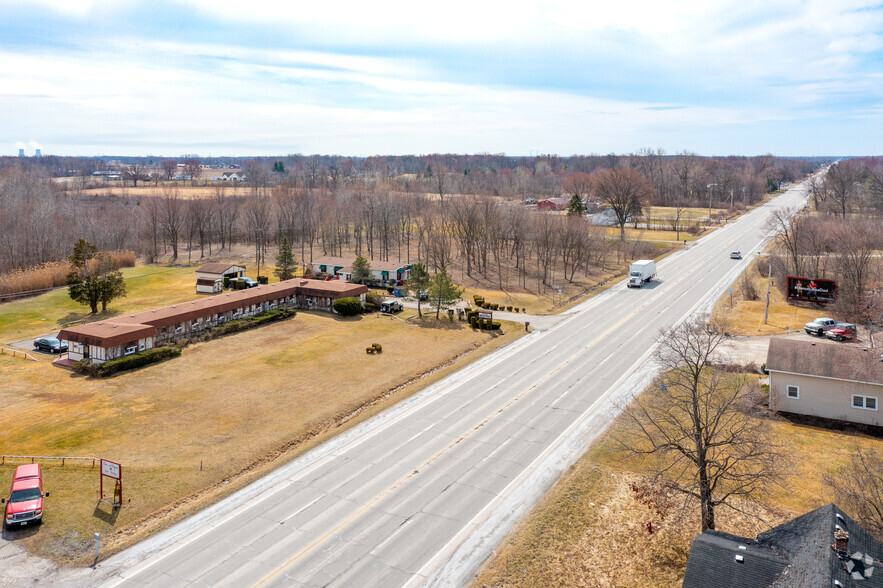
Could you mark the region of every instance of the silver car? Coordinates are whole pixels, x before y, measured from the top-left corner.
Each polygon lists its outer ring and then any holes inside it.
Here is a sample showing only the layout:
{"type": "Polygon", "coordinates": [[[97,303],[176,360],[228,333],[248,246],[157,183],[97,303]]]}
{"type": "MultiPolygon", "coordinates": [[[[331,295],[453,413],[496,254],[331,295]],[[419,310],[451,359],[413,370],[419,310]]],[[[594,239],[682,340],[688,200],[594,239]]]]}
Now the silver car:
{"type": "Polygon", "coordinates": [[[827,331],[834,328],[838,323],[833,319],[824,317],[815,319],[811,322],[805,324],[804,327],[806,334],[821,336],[827,331]]]}

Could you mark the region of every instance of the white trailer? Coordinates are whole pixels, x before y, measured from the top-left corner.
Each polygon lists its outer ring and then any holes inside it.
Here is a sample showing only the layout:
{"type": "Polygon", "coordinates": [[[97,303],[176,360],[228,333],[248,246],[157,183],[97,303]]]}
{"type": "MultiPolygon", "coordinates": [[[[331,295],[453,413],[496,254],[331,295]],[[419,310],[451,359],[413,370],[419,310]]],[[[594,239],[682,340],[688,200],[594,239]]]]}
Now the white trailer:
{"type": "Polygon", "coordinates": [[[629,278],[627,284],[628,287],[641,287],[646,283],[651,281],[656,275],[656,266],[654,260],[638,260],[630,265],[629,274],[629,278]]]}

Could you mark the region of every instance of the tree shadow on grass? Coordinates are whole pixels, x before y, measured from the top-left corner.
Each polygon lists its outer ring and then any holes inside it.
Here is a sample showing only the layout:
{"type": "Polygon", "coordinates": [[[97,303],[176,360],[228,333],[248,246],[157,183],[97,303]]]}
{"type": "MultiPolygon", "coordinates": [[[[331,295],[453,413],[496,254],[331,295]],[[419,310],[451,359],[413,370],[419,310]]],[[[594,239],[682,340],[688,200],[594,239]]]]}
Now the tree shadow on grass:
{"type": "Polygon", "coordinates": [[[464,329],[468,324],[459,320],[455,317],[453,321],[449,320],[445,315],[436,320],[434,313],[430,316],[425,314],[421,319],[419,316],[413,316],[403,320],[404,322],[415,325],[422,328],[427,328],[454,331],[464,329]]]}
{"type": "Polygon", "coordinates": [[[94,322],[119,316],[123,313],[117,309],[109,309],[105,311],[94,314],[86,312],[72,312],[62,317],[58,320],[58,324],[62,325],[75,322],[94,322]]]}

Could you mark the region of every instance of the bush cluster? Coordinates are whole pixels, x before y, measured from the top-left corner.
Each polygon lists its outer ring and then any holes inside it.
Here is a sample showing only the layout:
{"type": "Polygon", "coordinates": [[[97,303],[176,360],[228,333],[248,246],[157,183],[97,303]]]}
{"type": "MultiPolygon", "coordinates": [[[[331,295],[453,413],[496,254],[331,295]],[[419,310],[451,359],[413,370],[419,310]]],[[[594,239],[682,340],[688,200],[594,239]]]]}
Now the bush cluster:
{"type": "Polygon", "coordinates": [[[233,320],[208,330],[206,334],[208,339],[253,328],[267,323],[285,319],[296,315],[296,310],[286,307],[274,308],[254,315],[233,320]]]}
{"type": "Polygon", "coordinates": [[[478,295],[473,295],[474,300],[476,307],[492,310],[505,310],[511,312],[518,312],[520,311],[526,313],[526,309],[512,306],[513,305],[505,305],[497,303],[489,303],[482,297],[478,295]]]}
{"type": "Polygon", "coordinates": [[[373,343],[371,346],[366,348],[366,352],[367,354],[382,353],[382,347],[381,345],[377,343],[373,343]]]}
{"type": "Polygon", "coordinates": [[[358,314],[362,311],[362,305],[358,298],[352,297],[344,297],[334,301],[333,306],[334,311],[343,316],[354,316],[358,314]]]}
{"type": "Polygon", "coordinates": [[[471,327],[475,328],[491,330],[499,330],[501,327],[501,323],[497,321],[492,321],[488,319],[482,319],[478,317],[478,310],[467,311],[467,319],[471,327]]]}
{"type": "Polygon", "coordinates": [[[181,352],[181,346],[165,346],[146,350],[99,364],[91,363],[87,358],[76,363],[73,368],[75,372],[96,377],[107,377],[123,371],[131,370],[179,356],[181,352]]]}

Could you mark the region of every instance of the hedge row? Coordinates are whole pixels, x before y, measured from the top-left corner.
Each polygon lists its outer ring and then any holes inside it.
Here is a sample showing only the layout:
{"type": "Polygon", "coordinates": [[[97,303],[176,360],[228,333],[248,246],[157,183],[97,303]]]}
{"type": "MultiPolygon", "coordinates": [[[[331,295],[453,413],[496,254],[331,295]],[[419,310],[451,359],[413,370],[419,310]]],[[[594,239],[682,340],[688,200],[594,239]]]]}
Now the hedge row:
{"type": "Polygon", "coordinates": [[[181,354],[181,346],[166,346],[146,350],[99,364],[90,363],[86,360],[82,360],[76,363],[73,368],[77,373],[98,377],[107,377],[123,371],[134,369],[175,357],[181,354]]]}
{"type": "Polygon", "coordinates": [[[505,310],[511,312],[526,312],[525,308],[521,308],[510,305],[504,305],[496,303],[489,303],[482,297],[478,295],[473,295],[474,301],[477,307],[493,310],[505,310]]]}
{"type": "Polygon", "coordinates": [[[296,315],[296,310],[285,307],[272,309],[247,317],[232,320],[222,325],[212,328],[207,332],[208,338],[212,338],[253,328],[268,323],[288,318],[296,315]]]}

